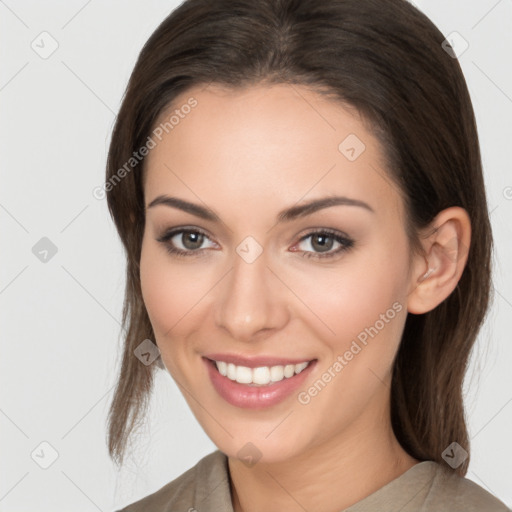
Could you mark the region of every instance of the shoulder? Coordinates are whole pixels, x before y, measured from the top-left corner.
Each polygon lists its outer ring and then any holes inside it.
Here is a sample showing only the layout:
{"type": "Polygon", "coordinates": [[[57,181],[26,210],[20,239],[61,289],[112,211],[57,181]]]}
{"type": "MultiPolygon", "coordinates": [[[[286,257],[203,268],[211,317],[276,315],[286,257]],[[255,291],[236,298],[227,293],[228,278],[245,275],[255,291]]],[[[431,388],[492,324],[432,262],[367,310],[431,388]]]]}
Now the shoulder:
{"type": "Polygon", "coordinates": [[[424,506],[426,510],[430,511],[445,510],[448,505],[451,512],[479,512],[483,511],[488,512],[510,512],[510,510],[505,504],[479,485],[467,478],[459,476],[454,472],[437,463],[432,463],[434,466],[434,475],[429,492],[426,497],[424,506]]]}
{"type": "Polygon", "coordinates": [[[433,461],[424,461],[414,466],[397,478],[367,497],[345,510],[345,512],[445,512],[511,512],[505,504],[474,482],[457,474],[443,465],[433,461]]]}
{"type": "Polygon", "coordinates": [[[125,507],[117,512],[140,512],[144,511],[159,512],[171,512],[177,510],[187,511],[196,509],[206,512],[210,509],[222,512],[232,512],[229,482],[229,475],[226,455],[217,450],[204,457],[194,466],[155,492],[125,507]]]}

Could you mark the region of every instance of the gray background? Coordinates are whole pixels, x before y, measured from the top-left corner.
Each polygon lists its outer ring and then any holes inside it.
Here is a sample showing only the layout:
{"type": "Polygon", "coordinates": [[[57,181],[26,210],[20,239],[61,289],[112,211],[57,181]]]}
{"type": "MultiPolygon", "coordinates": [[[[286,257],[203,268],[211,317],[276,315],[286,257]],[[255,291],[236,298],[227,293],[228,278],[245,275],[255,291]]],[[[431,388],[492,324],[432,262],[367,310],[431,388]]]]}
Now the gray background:
{"type": "MultiPolygon", "coordinates": [[[[159,371],[147,424],[137,438],[133,455],[119,473],[107,456],[105,419],[119,362],[119,336],[124,284],[124,256],[104,201],[94,198],[91,191],[104,181],[104,165],[112,126],[128,78],[143,43],[178,2],[161,0],[141,1],[0,1],[0,137],[1,151],[0,226],[2,249],[0,253],[1,376],[0,399],[0,511],[109,511],[141,498],[168,482],[215,448],[195,420],[169,375],[159,371]],[[58,252],[53,254],[42,237],[47,237],[58,252]],[[48,56],[53,44],[59,44],[55,52],[48,56]]],[[[512,278],[508,264],[512,259],[512,173],[510,169],[512,102],[512,0],[482,0],[471,2],[438,0],[415,2],[447,35],[456,30],[470,45],[460,58],[477,114],[491,215],[496,242],[494,303],[475,350],[466,384],[466,403],[472,442],[472,462],[467,476],[512,506],[512,393],[510,325],[512,314],[512,278]]]]}

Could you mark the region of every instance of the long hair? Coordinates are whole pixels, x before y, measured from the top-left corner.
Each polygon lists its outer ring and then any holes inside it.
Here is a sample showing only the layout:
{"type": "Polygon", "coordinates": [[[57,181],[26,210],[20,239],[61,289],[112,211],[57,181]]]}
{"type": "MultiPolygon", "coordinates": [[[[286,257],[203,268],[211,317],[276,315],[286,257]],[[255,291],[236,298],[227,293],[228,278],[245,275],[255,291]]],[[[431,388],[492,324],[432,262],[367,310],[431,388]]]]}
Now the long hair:
{"type": "MultiPolygon", "coordinates": [[[[476,123],[468,89],[458,61],[446,48],[443,35],[422,12],[403,0],[186,0],[159,25],[142,49],[132,73],[114,127],[108,155],[105,187],[109,210],[125,249],[127,268],[123,311],[124,345],[121,367],[108,418],[108,444],[110,456],[121,464],[130,434],[144,417],[156,367],[142,364],[134,355],[135,348],[145,339],[155,339],[141,293],[139,265],[145,220],[143,192],[144,160],[129,160],[148,140],[159,116],[171,106],[175,98],[193,86],[217,83],[234,89],[259,84],[299,84],[336,99],[358,111],[382,145],[388,174],[403,198],[407,216],[406,229],[412,251],[422,252],[418,232],[430,223],[439,211],[457,205],[468,211],[472,228],[472,240],[466,265],[455,290],[433,310],[423,314],[408,314],[393,368],[391,391],[391,420],[396,437],[407,452],[419,460],[442,461],[442,453],[454,440],[470,452],[462,392],[469,356],[490,303],[492,234],[487,206],[476,123]]],[[[465,476],[469,458],[455,470],[465,476]]]]}

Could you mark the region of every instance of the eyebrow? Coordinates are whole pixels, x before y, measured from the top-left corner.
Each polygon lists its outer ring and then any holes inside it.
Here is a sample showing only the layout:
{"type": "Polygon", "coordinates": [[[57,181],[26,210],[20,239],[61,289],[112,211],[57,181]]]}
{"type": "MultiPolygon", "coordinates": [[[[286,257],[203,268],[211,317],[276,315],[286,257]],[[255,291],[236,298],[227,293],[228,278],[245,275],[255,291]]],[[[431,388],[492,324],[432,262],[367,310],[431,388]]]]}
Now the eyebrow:
{"type": "MultiPolygon", "coordinates": [[[[304,204],[291,207],[281,211],[277,217],[277,222],[289,222],[298,218],[313,214],[315,212],[327,208],[340,205],[361,207],[371,212],[375,213],[374,209],[369,205],[363,201],[342,196],[331,196],[310,201],[304,204]]],[[[163,195],[159,195],[148,204],[147,209],[160,205],[176,208],[206,220],[214,222],[220,222],[219,216],[209,208],[174,197],[163,195]]]]}

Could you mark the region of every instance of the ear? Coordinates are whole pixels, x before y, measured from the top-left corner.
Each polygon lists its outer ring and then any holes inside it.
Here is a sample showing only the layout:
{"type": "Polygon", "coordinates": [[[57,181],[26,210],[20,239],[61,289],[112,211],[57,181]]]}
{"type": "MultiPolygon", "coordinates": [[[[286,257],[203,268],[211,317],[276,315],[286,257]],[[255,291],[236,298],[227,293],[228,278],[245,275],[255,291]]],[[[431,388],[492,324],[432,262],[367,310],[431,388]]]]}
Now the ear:
{"type": "Polygon", "coordinates": [[[423,314],[433,309],[447,298],[456,287],[466,265],[471,239],[471,224],[469,216],[466,210],[460,207],[450,207],[440,212],[423,232],[422,244],[424,251],[424,255],[414,255],[411,275],[410,290],[407,299],[407,311],[414,314],[423,314]]]}

